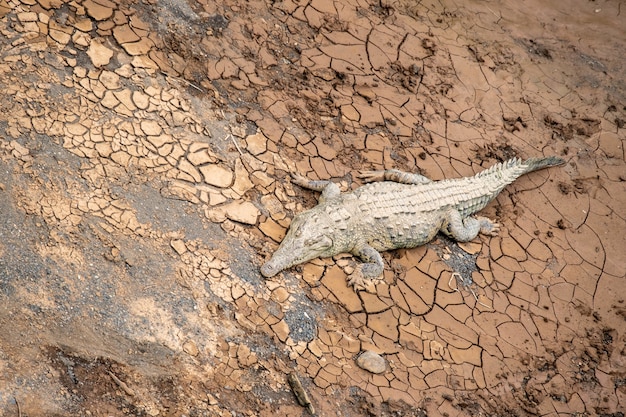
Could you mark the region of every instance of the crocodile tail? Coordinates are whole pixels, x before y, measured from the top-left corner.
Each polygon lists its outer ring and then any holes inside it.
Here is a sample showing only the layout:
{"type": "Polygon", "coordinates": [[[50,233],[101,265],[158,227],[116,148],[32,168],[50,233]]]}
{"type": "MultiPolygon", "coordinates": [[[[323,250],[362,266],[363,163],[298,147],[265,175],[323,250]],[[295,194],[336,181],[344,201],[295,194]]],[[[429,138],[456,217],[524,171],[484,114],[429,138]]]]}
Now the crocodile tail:
{"type": "Polygon", "coordinates": [[[500,186],[503,187],[512,182],[521,175],[541,169],[559,165],[565,162],[563,159],[552,156],[551,157],[537,158],[530,158],[524,161],[516,157],[494,165],[488,169],[477,174],[476,177],[485,177],[496,176],[499,180],[500,186]]]}
{"type": "Polygon", "coordinates": [[[467,183],[461,193],[465,195],[469,195],[469,198],[458,198],[462,201],[456,206],[463,217],[474,213],[482,209],[492,200],[509,184],[516,180],[520,176],[533,171],[562,164],[565,161],[557,157],[546,157],[542,158],[530,158],[524,161],[519,158],[514,158],[494,165],[470,178],[466,179],[467,183]]]}
{"type": "Polygon", "coordinates": [[[520,163],[526,167],[522,173],[527,173],[535,171],[541,169],[549,167],[557,166],[566,162],[561,158],[553,156],[548,157],[540,158],[530,158],[520,163]]]}

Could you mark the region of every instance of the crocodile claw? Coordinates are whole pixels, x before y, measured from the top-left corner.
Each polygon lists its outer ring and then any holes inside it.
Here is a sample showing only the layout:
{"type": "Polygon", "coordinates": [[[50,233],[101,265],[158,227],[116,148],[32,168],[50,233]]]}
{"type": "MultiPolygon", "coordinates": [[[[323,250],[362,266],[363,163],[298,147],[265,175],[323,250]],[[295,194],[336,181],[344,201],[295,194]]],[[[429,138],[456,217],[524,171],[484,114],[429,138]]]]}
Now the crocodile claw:
{"type": "Polygon", "coordinates": [[[360,171],[357,173],[357,177],[367,183],[373,182],[384,181],[385,178],[384,171],[360,171]]]}
{"type": "Polygon", "coordinates": [[[500,230],[500,223],[495,222],[488,218],[479,216],[475,218],[480,222],[480,233],[491,236],[497,236],[500,230]]]}
{"type": "Polygon", "coordinates": [[[376,284],[382,280],[380,279],[373,279],[365,278],[363,274],[361,266],[360,265],[355,268],[353,273],[348,276],[347,284],[353,287],[355,291],[365,291],[369,293],[376,293],[376,284]]]}

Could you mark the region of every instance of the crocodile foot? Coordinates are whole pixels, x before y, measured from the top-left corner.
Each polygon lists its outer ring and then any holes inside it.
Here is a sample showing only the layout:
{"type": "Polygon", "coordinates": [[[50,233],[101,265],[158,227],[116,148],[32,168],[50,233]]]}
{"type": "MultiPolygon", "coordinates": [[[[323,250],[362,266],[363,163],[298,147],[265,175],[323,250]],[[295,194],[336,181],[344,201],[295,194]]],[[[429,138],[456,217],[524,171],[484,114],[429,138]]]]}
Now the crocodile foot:
{"type": "Polygon", "coordinates": [[[376,293],[376,284],[382,281],[382,277],[374,278],[368,278],[364,277],[361,266],[357,266],[354,271],[354,272],[349,275],[347,281],[349,285],[353,286],[355,291],[365,291],[371,293],[376,293]]]}
{"type": "Polygon", "coordinates": [[[357,177],[367,183],[371,182],[375,182],[384,181],[385,179],[385,174],[384,176],[385,171],[380,170],[378,171],[360,171],[357,173],[357,177]]]}
{"type": "Polygon", "coordinates": [[[480,233],[491,236],[497,236],[500,230],[500,224],[488,218],[480,216],[475,217],[480,223],[480,233]]]}

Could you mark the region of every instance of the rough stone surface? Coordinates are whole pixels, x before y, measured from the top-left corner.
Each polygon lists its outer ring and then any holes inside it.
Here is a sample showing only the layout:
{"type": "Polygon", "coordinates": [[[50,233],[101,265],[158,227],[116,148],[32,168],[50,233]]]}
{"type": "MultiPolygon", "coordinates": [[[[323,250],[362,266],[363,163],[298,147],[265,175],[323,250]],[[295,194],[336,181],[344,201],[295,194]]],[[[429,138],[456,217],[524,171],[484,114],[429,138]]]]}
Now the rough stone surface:
{"type": "Polygon", "coordinates": [[[360,353],[355,362],[361,368],[365,370],[375,374],[379,374],[384,373],[387,369],[387,363],[385,359],[380,355],[370,350],[360,353]]]}

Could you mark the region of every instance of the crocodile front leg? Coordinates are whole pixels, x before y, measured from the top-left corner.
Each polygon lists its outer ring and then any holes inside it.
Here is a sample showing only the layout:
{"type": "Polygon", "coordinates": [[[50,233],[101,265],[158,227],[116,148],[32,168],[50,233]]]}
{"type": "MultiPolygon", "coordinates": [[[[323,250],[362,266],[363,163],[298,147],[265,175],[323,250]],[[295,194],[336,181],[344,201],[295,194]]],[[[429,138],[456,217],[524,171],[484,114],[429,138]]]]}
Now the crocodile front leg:
{"type": "Polygon", "coordinates": [[[389,170],[369,171],[362,171],[357,176],[367,182],[391,181],[405,184],[409,184],[413,185],[430,183],[432,180],[419,174],[409,173],[394,169],[389,170]]]}
{"type": "Polygon", "coordinates": [[[445,234],[452,237],[459,242],[466,242],[474,239],[480,233],[492,236],[496,236],[500,227],[499,223],[493,221],[485,217],[478,216],[462,218],[458,210],[451,209],[446,213],[446,217],[443,225],[441,231],[445,234]]]}
{"type": "Polygon", "coordinates": [[[356,289],[365,289],[373,285],[375,281],[381,279],[384,269],[384,265],[382,257],[379,252],[369,245],[366,244],[360,247],[356,248],[351,252],[358,257],[364,262],[361,264],[357,265],[353,273],[348,277],[348,283],[356,289]]]}
{"type": "Polygon", "coordinates": [[[319,199],[320,204],[341,194],[338,185],[328,180],[310,180],[300,175],[291,173],[293,183],[305,188],[322,193],[319,199]]]}

